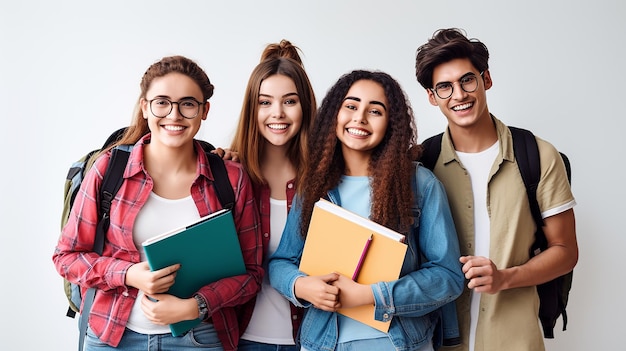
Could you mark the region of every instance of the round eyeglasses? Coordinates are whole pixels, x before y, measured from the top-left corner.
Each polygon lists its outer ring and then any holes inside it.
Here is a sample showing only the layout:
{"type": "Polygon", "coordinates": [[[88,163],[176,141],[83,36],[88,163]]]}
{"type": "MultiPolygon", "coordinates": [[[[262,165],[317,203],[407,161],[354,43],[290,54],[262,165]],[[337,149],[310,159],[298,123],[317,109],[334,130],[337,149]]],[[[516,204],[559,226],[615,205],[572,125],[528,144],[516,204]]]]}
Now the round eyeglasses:
{"type": "Polygon", "coordinates": [[[191,119],[195,118],[199,114],[202,103],[193,98],[188,98],[182,99],[176,102],[165,98],[156,98],[148,101],[150,110],[155,117],[159,118],[163,118],[167,116],[172,112],[173,108],[173,104],[178,104],[178,111],[183,117],[187,119],[191,119]]]}
{"type": "MultiPolygon", "coordinates": [[[[467,74],[459,79],[459,84],[462,90],[467,93],[471,93],[477,90],[478,86],[478,77],[474,74],[467,74]]],[[[430,89],[433,92],[441,99],[447,99],[451,97],[453,93],[454,89],[454,84],[451,82],[440,82],[435,87],[430,89]]],[[[480,76],[482,77],[484,72],[480,72],[480,76]]]]}

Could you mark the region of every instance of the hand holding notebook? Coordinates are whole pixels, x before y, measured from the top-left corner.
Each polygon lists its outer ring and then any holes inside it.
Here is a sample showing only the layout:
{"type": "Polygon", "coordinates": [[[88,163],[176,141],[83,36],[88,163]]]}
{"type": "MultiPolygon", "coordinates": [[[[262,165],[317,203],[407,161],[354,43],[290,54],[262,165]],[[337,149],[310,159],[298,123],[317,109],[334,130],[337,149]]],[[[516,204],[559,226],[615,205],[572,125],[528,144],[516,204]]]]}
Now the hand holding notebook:
{"type": "MultiPolygon", "coordinates": [[[[398,279],[407,249],[403,235],[361,216],[355,214],[328,201],[321,199],[315,205],[305,243],[299,269],[309,275],[324,275],[332,272],[336,272],[349,278],[356,278],[356,282],[363,284],[370,284],[398,279]]],[[[382,322],[374,320],[374,305],[340,309],[338,312],[369,325],[387,333],[390,322],[382,322]]]]}
{"type": "MultiPolygon", "coordinates": [[[[238,275],[246,273],[245,265],[232,215],[229,210],[221,210],[204,217],[195,222],[174,230],[159,235],[142,243],[151,271],[157,270],[180,262],[181,267],[176,274],[175,282],[166,293],[182,298],[189,298],[203,286],[227,277],[238,275]]],[[[201,320],[197,319],[171,324],[170,328],[174,336],[179,336],[199,324],[201,320]]]]}

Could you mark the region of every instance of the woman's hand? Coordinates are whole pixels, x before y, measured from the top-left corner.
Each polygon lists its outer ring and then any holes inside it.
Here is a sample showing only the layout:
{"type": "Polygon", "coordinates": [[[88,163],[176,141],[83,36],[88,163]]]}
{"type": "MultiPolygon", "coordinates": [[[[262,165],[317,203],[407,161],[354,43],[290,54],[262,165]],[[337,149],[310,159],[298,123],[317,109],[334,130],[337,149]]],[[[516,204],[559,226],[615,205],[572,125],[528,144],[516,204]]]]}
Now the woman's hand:
{"type": "Polygon", "coordinates": [[[168,294],[157,294],[151,295],[145,294],[141,301],[141,307],[144,314],[151,322],[160,325],[167,325],[185,320],[192,320],[198,318],[198,306],[195,298],[181,299],[175,296],[168,294]]]}
{"type": "Polygon", "coordinates": [[[147,261],[134,264],[127,271],[125,279],[125,284],[128,286],[134,287],[142,291],[147,294],[152,294],[165,293],[174,283],[176,275],[176,271],[180,268],[180,264],[175,264],[153,272],[150,269],[147,261]]]}
{"type": "Polygon", "coordinates": [[[232,151],[228,148],[224,149],[219,147],[214,150],[210,152],[216,154],[225,160],[231,160],[237,162],[239,162],[238,152],[232,151]]]}
{"type": "Polygon", "coordinates": [[[339,278],[331,284],[339,289],[339,299],[340,305],[344,308],[350,308],[365,305],[373,305],[375,302],[372,289],[369,285],[360,284],[345,276],[339,274],[339,278]]]}
{"type": "Polygon", "coordinates": [[[339,289],[331,284],[339,278],[339,274],[335,273],[319,276],[306,276],[296,279],[294,289],[296,297],[307,301],[311,303],[317,308],[321,310],[332,312],[336,311],[341,306],[339,302],[339,289]]]}

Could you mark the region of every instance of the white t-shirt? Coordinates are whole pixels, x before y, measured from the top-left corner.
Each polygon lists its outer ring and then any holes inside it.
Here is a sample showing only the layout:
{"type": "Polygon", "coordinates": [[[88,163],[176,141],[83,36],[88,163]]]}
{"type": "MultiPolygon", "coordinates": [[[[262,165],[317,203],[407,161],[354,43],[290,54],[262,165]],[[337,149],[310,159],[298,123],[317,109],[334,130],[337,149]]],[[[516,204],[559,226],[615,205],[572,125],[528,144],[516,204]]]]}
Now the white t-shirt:
{"type": "MultiPolygon", "coordinates": [[[[198,210],[191,196],[174,200],[163,198],[152,192],[151,192],[148,199],[137,215],[133,230],[133,240],[141,256],[142,261],[147,260],[142,246],[142,242],[152,237],[181,226],[200,218],[198,210]]],[[[141,308],[141,299],[143,299],[144,294],[140,291],[134,304],[128,321],[126,327],[138,333],[147,334],[160,334],[171,333],[170,329],[168,325],[158,325],[154,324],[146,318],[141,308]]]]}
{"type": "MultiPolygon", "coordinates": [[[[267,273],[266,272],[262,285],[261,291],[257,294],[255,306],[249,325],[241,338],[246,340],[269,344],[280,345],[295,345],[292,332],[291,312],[289,302],[278,291],[271,287],[267,273]]],[[[274,253],[279,244],[286,221],[287,215],[287,200],[278,200],[270,198],[270,240],[264,260],[264,266],[267,272],[267,258],[274,253]]]]}
{"type": "MultiPolygon", "coordinates": [[[[490,237],[490,221],[487,209],[487,193],[489,174],[499,150],[499,143],[495,142],[492,146],[485,150],[477,153],[465,153],[457,151],[457,154],[463,166],[470,175],[474,204],[474,215],[475,249],[474,256],[480,256],[489,257],[490,237]]],[[[477,293],[472,290],[470,301],[470,324],[469,347],[470,351],[474,351],[475,335],[479,311],[480,299],[481,293],[477,293]]]]}

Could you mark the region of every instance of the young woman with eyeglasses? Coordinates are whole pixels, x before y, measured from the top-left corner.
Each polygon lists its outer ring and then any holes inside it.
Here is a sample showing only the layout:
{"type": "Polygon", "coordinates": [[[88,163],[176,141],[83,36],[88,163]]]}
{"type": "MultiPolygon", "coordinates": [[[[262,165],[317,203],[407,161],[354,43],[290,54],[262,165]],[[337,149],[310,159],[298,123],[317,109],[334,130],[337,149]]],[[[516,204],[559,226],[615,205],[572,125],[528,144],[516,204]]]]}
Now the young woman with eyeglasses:
{"type": "Polygon", "coordinates": [[[98,288],[89,319],[89,327],[84,350],[123,349],[127,350],[144,349],[149,345],[158,345],[154,350],[176,349],[236,350],[239,338],[239,322],[236,309],[254,297],[260,289],[263,273],[261,262],[262,246],[258,213],[250,180],[240,164],[225,160],[229,179],[235,193],[233,216],[238,233],[247,274],[226,278],[202,287],[192,298],[182,299],[166,293],[176,278],[177,264],[151,272],[140,244],[146,239],[214,212],[222,208],[212,183],[214,178],[206,156],[195,137],[209,110],[213,87],[206,73],[193,61],[182,56],[164,57],[149,67],[140,83],[141,92],[131,125],[116,145],[134,144],[124,175],[123,184],[111,204],[110,224],[102,257],[92,251],[98,213],[97,204],[102,177],[110,158],[110,151],[104,152],[86,175],[53,256],[56,269],[65,278],[80,285],[84,293],[90,287],[98,288]],[[201,318],[204,322],[181,337],[173,337],[168,325],[176,322],[201,318]]]}

